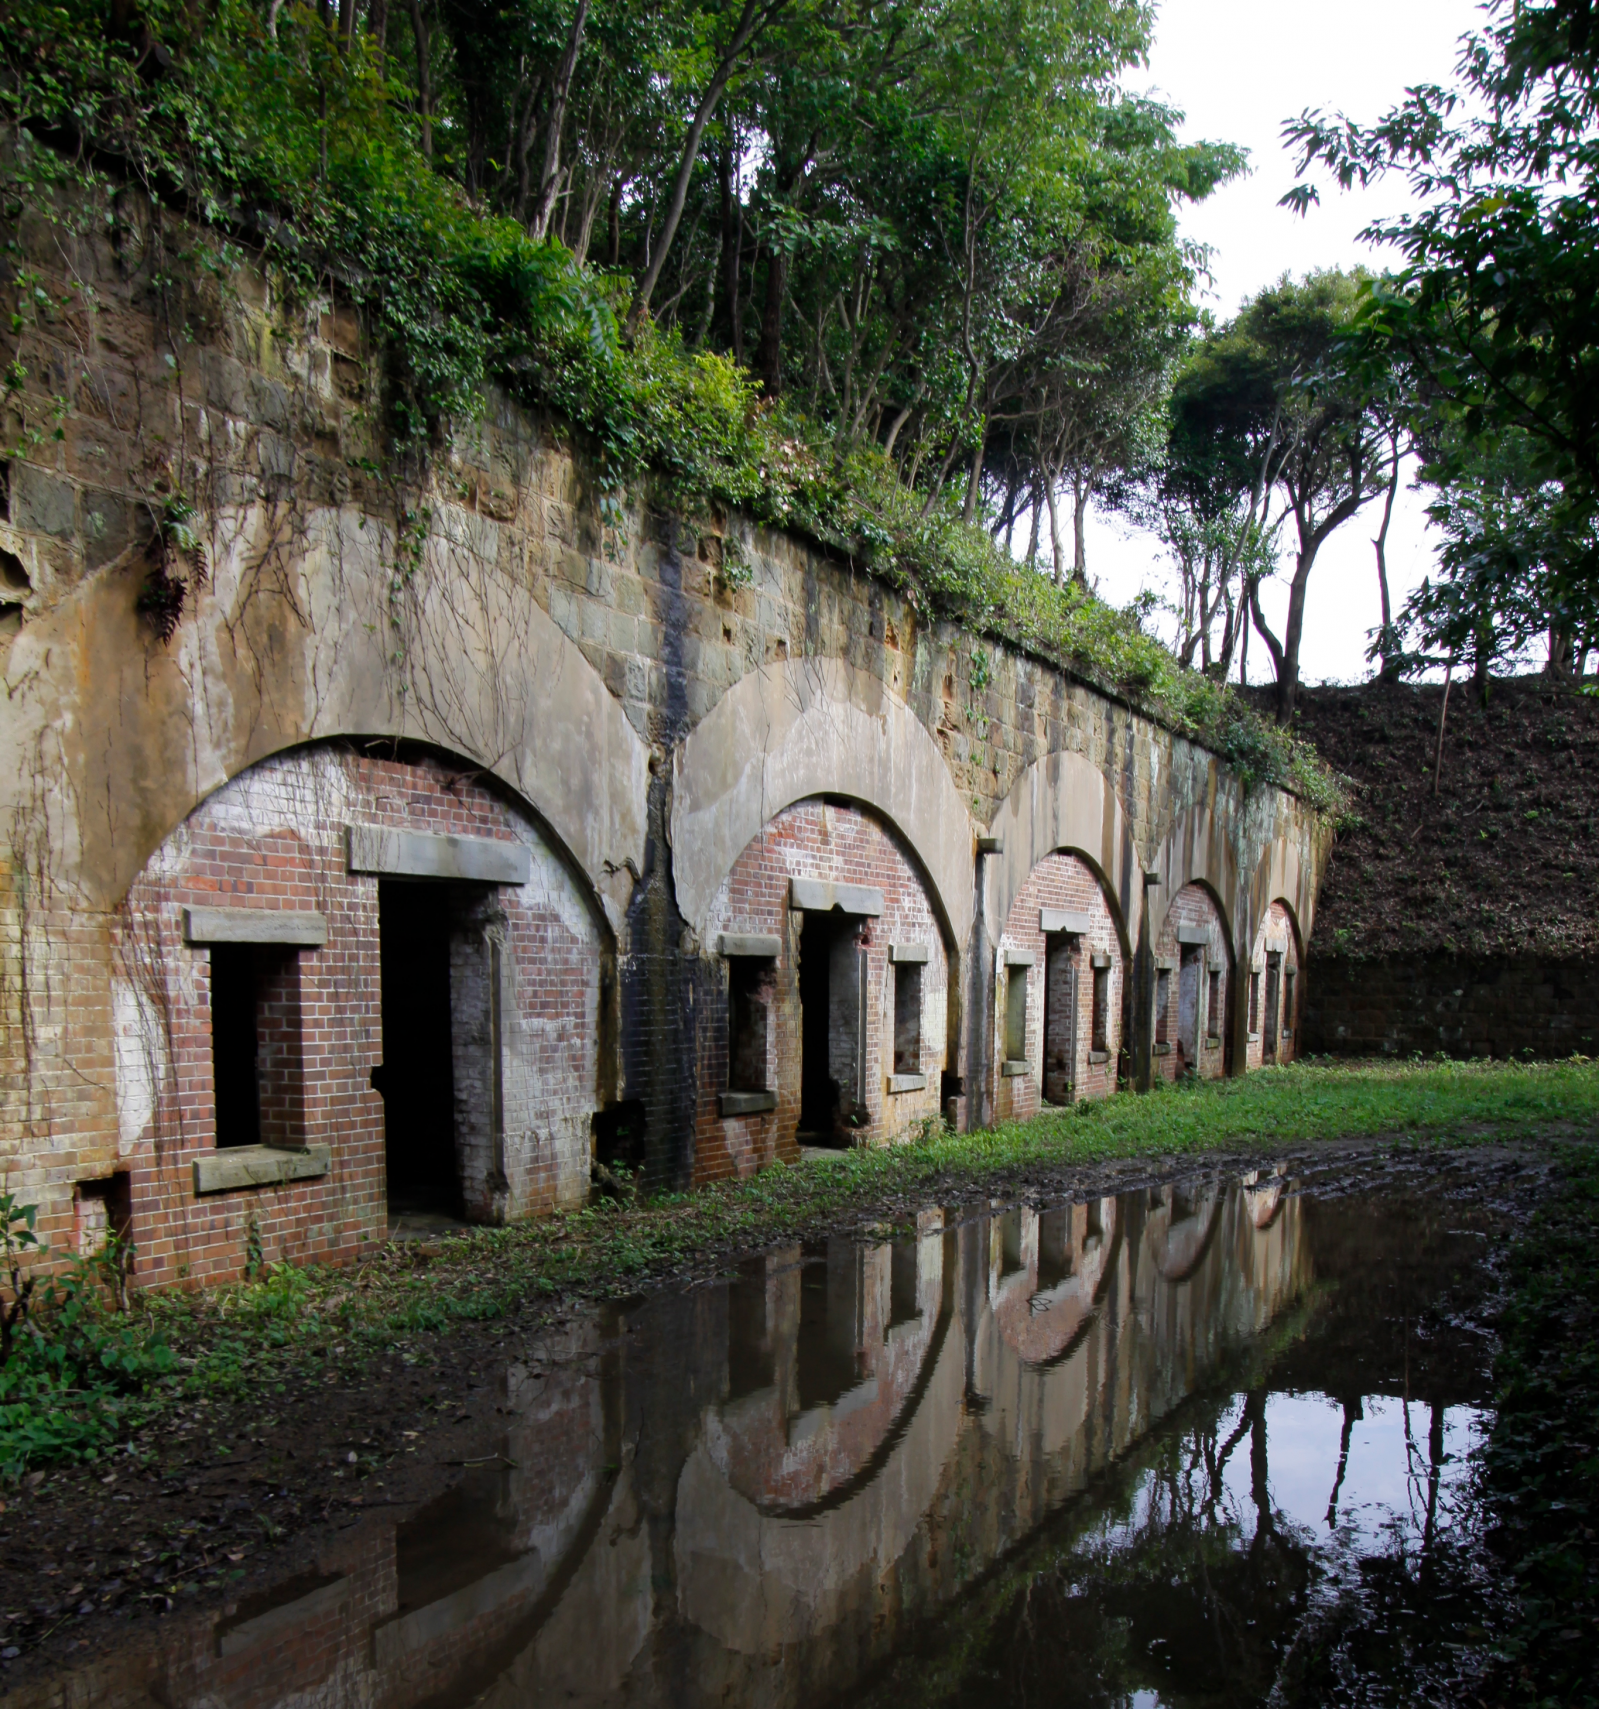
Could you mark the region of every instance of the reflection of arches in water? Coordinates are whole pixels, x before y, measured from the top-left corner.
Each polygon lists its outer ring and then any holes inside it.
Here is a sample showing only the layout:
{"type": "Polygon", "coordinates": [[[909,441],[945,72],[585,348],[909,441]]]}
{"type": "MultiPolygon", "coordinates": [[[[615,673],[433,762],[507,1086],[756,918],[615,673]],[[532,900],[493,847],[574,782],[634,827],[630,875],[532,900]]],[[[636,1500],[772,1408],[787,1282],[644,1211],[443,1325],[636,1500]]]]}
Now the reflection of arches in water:
{"type": "MultiPolygon", "coordinates": [[[[862,1248],[850,1242],[833,1242],[828,1255],[827,1307],[834,1322],[807,1321],[802,1307],[785,1321],[786,1348],[765,1347],[773,1385],[717,1407],[706,1438],[731,1487],[763,1514],[800,1522],[849,1502],[878,1476],[895,1451],[923,1399],[954,1315],[951,1268],[945,1261],[945,1237],[936,1234],[911,1245],[862,1248]],[[833,1382],[807,1395],[800,1357],[806,1335],[819,1342],[829,1328],[836,1331],[830,1351],[833,1382]],[[890,1293],[871,1310],[863,1295],[835,1285],[841,1280],[870,1285],[867,1273],[880,1259],[889,1261],[890,1293]],[[796,1480],[796,1460],[809,1450],[812,1464],[798,1475],[827,1486],[802,1499],[777,1487],[796,1480]],[[853,1448],[838,1441],[836,1426],[845,1421],[868,1432],[853,1448]],[[880,1334],[876,1368],[865,1374],[862,1337],[880,1334]],[[829,1477],[828,1459],[842,1450],[848,1474],[829,1477]],[[914,1370],[893,1371],[895,1351],[915,1357],[914,1370]],[[872,1411],[886,1398],[891,1407],[872,1425],[872,1411]],[[800,1401],[799,1411],[783,1413],[785,1399],[800,1401]],[[840,1378],[847,1362],[854,1381],[846,1386],[840,1378]],[[854,1260],[849,1277],[840,1273],[854,1260]]],[[[804,1274],[798,1266],[789,1266],[790,1277],[804,1274]]]]}
{"type": "Polygon", "coordinates": [[[1258,1171],[1252,1171],[1243,1178],[1241,1185],[1250,1220],[1257,1231],[1264,1232],[1272,1227],[1280,1213],[1288,1184],[1284,1167],[1279,1165],[1267,1180],[1262,1182],[1258,1171]]]}
{"type": "Polygon", "coordinates": [[[954,1236],[937,1238],[941,1255],[938,1315],[915,1384],[873,1454],[852,1478],[815,1503],[769,1511],[734,1487],[708,1440],[700,1440],[684,1465],[677,1490],[675,1539],[679,1608],[684,1616],[736,1653],[755,1654],[817,1634],[844,1616],[858,1595],[862,1569],[880,1571],[901,1557],[938,1491],[964,1419],[965,1367],[962,1337],[949,1333],[956,1323],[954,1236]]]}
{"type": "MultiPolygon", "coordinates": [[[[486,1504],[454,1491],[399,1529],[395,1553],[403,1560],[409,1531],[426,1547],[421,1572],[413,1576],[413,1593],[426,1599],[407,1609],[404,1577],[397,1586],[403,1612],[372,1627],[373,1662],[394,1681],[420,1668],[448,1671],[448,1681],[415,1709],[440,1709],[476,1698],[514,1670],[585,1572],[614,1552],[594,1545],[616,1528],[607,1523],[628,1494],[623,1477],[621,1386],[609,1359],[598,1382],[599,1430],[590,1435],[586,1467],[574,1494],[588,1484],[590,1492],[569,1529],[546,1513],[526,1513],[518,1502],[517,1469],[509,1455],[486,1504]],[[514,1541],[554,1529],[555,1549],[512,1546],[514,1541]],[[459,1634],[470,1626],[476,1636],[459,1671],[448,1670],[462,1653],[459,1634]],[[459,1547],[452,1546],[447,1517],[456,1507],[463,1532],[459,1547]],[[486,1557],[495,1564],[470,1576],[448,1571],[455,1562],[479,1568],[486,1557]],[[506,1540],[500,1548],[484,1535],[486,1524],[506,1540]]],[[[549,1404],[545,1385],[530,1383],[528,1399],[538,1405],[549,1404]]],[[[647,1598],[633,1653],[648,1634],[647,1598]]],[[[513,1373],[508,1394],[514,1416],[519,1400],[513,1373]]],[[[578,1371],[580,1393],[591,1380],[578,1371]]],[[[620,1663],[624,1672],[632,1653],[620,1663]]]]}
{"type": "Polygon", "coordinates": [[[1158,1189],[1159,1203],[1151,1209],[1144,1233],[1162,1280],[1174,1284],[1190,1280],[1207,1256],[1221,1222],[1225,1194],[1219,1179],[1205,1182],[1197,1194],[1189,1195],[1180,1184],[1170,1184],[1158,1189]]]}
{"type": "Polygon", "coordinates": [[[1024,1207],[996,1219],[989,1239],[1001,1247],[1000,1286],[989,1286],[1001,1337],[1024,1364],[1047,1367],[1069,1357],[1094,1317],[1114,1271],[1123,1236],[1123,1221],[1118,1200],[1106,1198],[1057,1207],[1041,1214],[1024,1207]],[[1014,1263],[1016,1274],[1004,1267],[1014,1263]]]}

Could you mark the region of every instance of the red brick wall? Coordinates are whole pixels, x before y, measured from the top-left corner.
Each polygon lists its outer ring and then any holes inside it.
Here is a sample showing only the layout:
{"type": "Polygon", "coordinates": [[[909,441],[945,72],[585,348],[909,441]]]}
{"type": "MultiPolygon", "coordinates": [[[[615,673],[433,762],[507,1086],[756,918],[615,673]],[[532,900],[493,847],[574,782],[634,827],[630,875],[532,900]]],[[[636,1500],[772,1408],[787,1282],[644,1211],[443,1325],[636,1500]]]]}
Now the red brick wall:
{"type": "Polygon", "coordinates": [[[809,800],[780,811],[740,855],[711,909],[705,953],[719,977],[698,1020],[699,1102],[695,1127],[694,1184],[732,1175],[745,1175],[775,1159],[796,1157],[801,1092],[802,1036],[797,963],[803,915],[789,909],[789,880],[794,877],[873,886],[883,891],[884,913],[861,923],[867,959],[866,1124],[856,1132],[858,1143],[877,1144],[908,1137],[922,1121],[939,1115],[940,1080],[947,1046],[947,960],[944,940],[919,874],[904,846],[891,830],[858,807],[809,800]],[[776,934],[783,945],[775,966],[768,1022],[769,1088],[777,1094],[777,1108],[768,1114],[722,1118],[717,1095],[728,1086],[727,970],[715,955],[720,932],[776,934]],[[897,942],[926,944],[930,955],[922,976],[922,1092],[889,1093],[887,1077],[893,1071],[894,1001],[888,946],[897,942]]]}
{"type": "Polygon", "coordinates": [[[1154,949],[1156,963],[1174,963],[1167,980],[1164,1012],[1159,1005],[1160,979],[1156,972],[1156,1005],[1153,1018],[1156,1053],[1153,1058],[1155,1076],[1171,1080],[1191,1071],[1206,1079],[1219,1077],[1225,1072],[1228,1004],[1232,985],[1231,951],[1220,911],[1210,893],[1201,885],[1189,884],[1174,896],[1154,949]],[[1184,958],[1195,950],[1198,979],[1197,1059],[1189,1059],[1180,1018],[1184,958]],[[1209,984],[1212,969],[1221,972],[1215,1027],[1211,1026],[1209,984]],[[1180,945],[1177,934],[1179,928],[1206,931],[1204,946],[1180,945]]]}
{"type": "Polygon", "coordinates": [[[1092,869],[1077,855],[1055,852],[1036,865],[1014,900],[998,948],[993,1047],[995,1120],[1018,1119],[1038,1114],[1043,1104],[1046,941],[1040,918],[1042,909],[1060,909],[1090,917],[1091,928],[1075,945],[1078,991],[1075,1063],[1070,1064],[1078,1098],[1104,1096],[1115,1089],[1123,1019],[1124,959],[1111,905],[1092,869]],[[1027,983],[1027,1074],[1017,1076],[1004,1075],[1007,986],[1009,977],[1022,977],[1027,983]],[[1107,1061],[1091,1062],[1093,974],[1090,961],[1094,955],[1109,955],[1107,1003],[1107,1061]],[[1033,966],[1005,968],[1007,950],[1033,953],[1033,966]]]}
{"type": "MultiPolygon", "coordinates": [[[[527,819],[463,768],[435,759],[397,760],[320,747],[266,760],[219,789],[166,841],[131,890],[118,920],[114,989],[121,1168],[132,1169],[133,1228],[140,1283],[227,1278],[243,1266],[252,1217],[264,1258],[344,1257],[385,1231],[383,1101],[368,1079],[382,1055],[377,878],[348,872],[344,829],[351,821],[525,843],[533,854],[531,883],[484,890],[502,948],[506,1191],[492,1193],[482,1156],[467,1155],[467,1205],[474,1217],[500,1218],[575,1200],[587,1191],[589,1118],[595,1104],[600,930],[568,872],[527,819]],[[315,910],[327,920],[327,944],[293,954],[269,1044],[279,1054],[293,1054],[283,1031],[298,1006],[299,1097],[273,1103],[262,1138],[296,1121],[301,1142],[332,1147],[332,1173],[311,1181],[196,1197],[192,1163],[215,1145],[209,1005],[210,951],[182,941],[183,906],[315,910]]],[[[488,1087],[458,1086],[458,1125],[479,1127],[488,1087]]],[[[441,908],[464,892],[440,886],[441,908]]],[[[456,1032],[482,1021],[456,1013],[456,1032]]]]}

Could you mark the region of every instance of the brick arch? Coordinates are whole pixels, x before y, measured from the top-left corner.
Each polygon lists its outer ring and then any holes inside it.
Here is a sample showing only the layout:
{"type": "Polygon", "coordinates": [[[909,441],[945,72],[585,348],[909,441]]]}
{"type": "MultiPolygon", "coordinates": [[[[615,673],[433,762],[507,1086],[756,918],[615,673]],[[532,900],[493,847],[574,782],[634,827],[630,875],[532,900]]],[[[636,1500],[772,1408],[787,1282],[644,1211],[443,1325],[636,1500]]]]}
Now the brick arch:
{"type": "Polygon", "coordinates": [[[495,1223],[582,1200],[588,1191],[590,1122],[600,1086],[600,967],[610,948],[606,917],[584,875],[520,801],[470,762],[414,746],[310,742],[258,761],[211,792],[157,848],[113,914],[108,942],[118,1171],[126,1176],[142,1281],[227,1279],[244,1263],[249,1229],[268,1258],[342,1258],[384,1232],[388,1114],[372,1072],[388,1056],[384,997],[386,932],[379,913],[385,874],[397,877],[438,948],[425,974],[447,1007],[441,1052],[450,1080],[451,1175],[468,1220],[495,1223]],[[256,1016],[255,1127],[225,1120],[216,1043],[222,978],[256,1016]],[[302,1153],[307,1165],[286,1174],[261,1149],[302,1153]],[[376,834],[369,853],[355,859],[352,825],[376,834]],[[456,874],[425,865],[443,849],[464,863],[456,874]]]}
{"type": "Polygon", "coordinates": [[[741,854],[780,811],[810,797],[842,797],[865,805],[891,825],[919,862],[951,948],[958,953],[965,948],[974,912],[971,877],[973,823],[940,749],[913,711],[878,678],[837,659],[808,658],[780,662],[744,676],[696,726],[675,754],[670,835],[678,903],[684,917],[702,937],[719,889],[741,854]]]}
{"type": "Polygon", "coordinates": [[[1142,870],[1129,821],[1109,777],[1080,753],[1057,751],[1033,763],[1024,771],[994,817],[988,831],[1001,845],[984,863],[984,921],[990,937],[997,939],[1007,923],[1013,904],[1039,862],[1055,853],[1070,854],[1083,861],[1096,876],[1109,904],[1125,958],[1137,942],[1143,906],[1142,870]]]}
{"type": "Polygon", "coordinates": [[[1227,1058],[1227,1019],[1233,997],[1238,959],[1225,903],[1208,881],[1194,878],[1162,900],[1160,925],[1151,932],[1154,965],[1151,989],[1152,1073],[1156,1079],[1173,1080],[1186,1073],[1212,1079],[1225,1073],[1227,1058]],[[1179,943],[1178,932],[1185,927],[1207,933],[1202,945],[1190,936],[1179,943]],[[1212,993],[1212,977],[1219,975],[1220,982],[1212,993]],[[1197,954],[1197,964],[1189,959],[1191,951],[1197,954]]]}

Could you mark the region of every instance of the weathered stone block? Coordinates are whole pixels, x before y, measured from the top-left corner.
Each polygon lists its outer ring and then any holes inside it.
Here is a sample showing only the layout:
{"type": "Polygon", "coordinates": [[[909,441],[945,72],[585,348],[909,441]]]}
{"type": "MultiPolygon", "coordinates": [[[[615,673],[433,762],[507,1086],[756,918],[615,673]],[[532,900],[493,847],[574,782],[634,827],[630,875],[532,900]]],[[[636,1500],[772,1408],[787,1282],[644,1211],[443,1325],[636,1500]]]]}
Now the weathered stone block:
{"type": "Polygon", "coordinates": [[[10,472],[11,516],[13,524],[20,529],[35,531],[62,539],[70,539],[77,531],[76,490],[70,482],[26,462],[13,462],[10,472]]]}

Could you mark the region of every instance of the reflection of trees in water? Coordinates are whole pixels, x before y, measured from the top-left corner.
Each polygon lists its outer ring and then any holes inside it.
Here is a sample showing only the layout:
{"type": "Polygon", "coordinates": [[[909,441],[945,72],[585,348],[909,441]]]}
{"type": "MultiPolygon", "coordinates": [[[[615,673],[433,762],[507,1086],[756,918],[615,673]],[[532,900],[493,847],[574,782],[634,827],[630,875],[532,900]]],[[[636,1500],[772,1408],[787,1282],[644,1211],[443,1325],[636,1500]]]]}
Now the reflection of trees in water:
{"type": "Polygon", "coordinates": [[[1265,1390],[1250,1391],[1235,1425],[1229,1415],[1208,1418],[1161,1443],[1099,1528],[1058,1551],[1048,1565],[1032,1573],[997,1620],[951,1698],[957,1703],[1080,1705],[1082,1709],[1125,1704],[1135,1690],[1155,1690],[1164,1704],[1201,1705],[1257,1702],[1267,1697],[1308,1605],[1314,1570],[1309,1539],[1271,1504],[1265,1390]],[[1230,1500],[1224,1472],[1238,1454],[1248,1455],[1248,1502],[1230,1500]]]}

